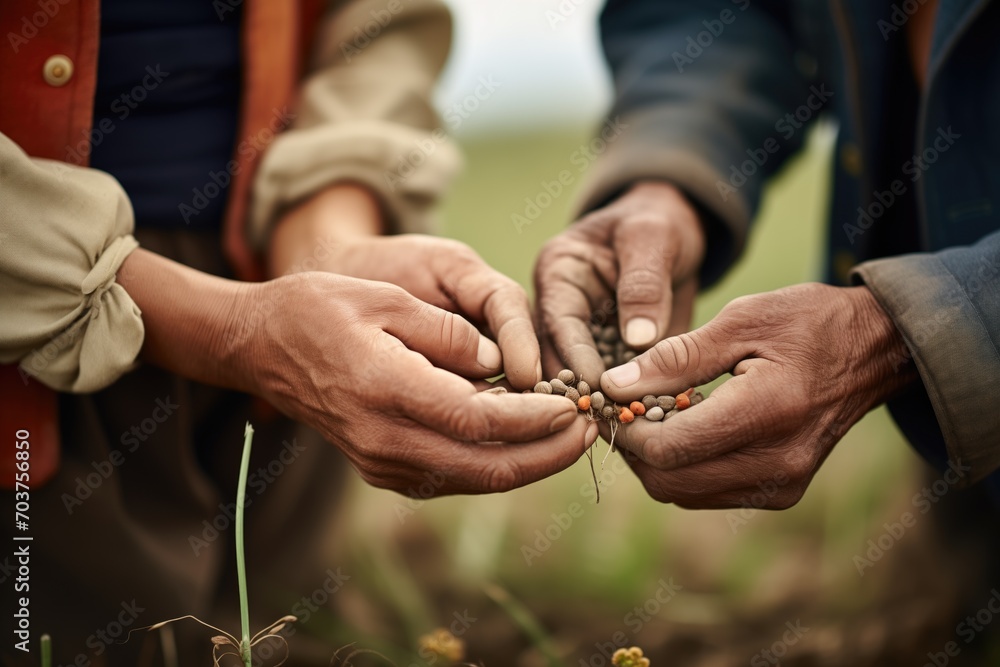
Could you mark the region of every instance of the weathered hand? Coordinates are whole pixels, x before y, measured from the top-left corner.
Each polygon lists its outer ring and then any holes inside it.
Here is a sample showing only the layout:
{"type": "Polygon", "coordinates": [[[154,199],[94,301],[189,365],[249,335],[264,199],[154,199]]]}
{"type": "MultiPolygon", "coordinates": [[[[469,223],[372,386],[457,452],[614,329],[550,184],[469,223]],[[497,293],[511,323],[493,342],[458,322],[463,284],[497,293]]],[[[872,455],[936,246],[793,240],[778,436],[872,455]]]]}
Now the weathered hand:
{"type": "Polygon", "coordinates": [[[516,393],[500,396],[479,392],[467,378],[483,378],[498,374],[502,358],[496,345],[459,316],[425,303],[396,286],[313,271],[277,279],[248,289],[233,312],[228,334],[227,360],[241,360],[248,373],[239,384],[265,398],[288,415],[314,427],[343,451],[364,479],[375,486],[403,491],[433,480],[437,494],[500,492],[541,479],[574,463],[598,435],[577,413],[574,405],[560,397],[516,393]]]}
{"type": "Polygon", "coordinates": [[[622,403],[647,394],[676,394],[732,371],[734,376],[715,390],[708,399],[660,423],[639,419],[619,431],[615,442],[630,452],[631,465],[653,498],[691,508],[719,508],[736,506],[768,479],[782,481],[768,498],[767,507],[781,510],[797,503],[826,456],[852,425],[916,377],[901,335],[866,287],[843,288],[806,284],[734,300],[704,327],[663,341],[634,361],[606,372],[600,384],[607,395],[622,403]]]}
{"type": "Polygon", "coordinates": [[[584,217],[545,245],[534,268],[547,374],[552,375],[564,365],[593,383],[606,369],[591,337],[590,322],[613,322],[616,312],[625,343],[637,350],[644,350],[665,336],[689,330],[697,284],[697,273],[705,252],[705,236],[696,212],[679,190],[665,183],[647,182],[637,184],[608,205],[584,217]]]}
{"type": "Polygon", "coordinates": [[[470,246],[454,240],[415,234],[388,236],[377,235],[382,230],[377,207],[358,187],[340,186],[294,209],[280,224],[272,241],[269,260],[271,274],[277,276],[306,271],[322,271],[394,284],[427,303],[457,314],[485,329],[498,343],[503,355],[503,370],[512,386],[521,390],[530,388],[541,379],[540,352],[527,294],[517,282],[493,269],[470,246]]]}

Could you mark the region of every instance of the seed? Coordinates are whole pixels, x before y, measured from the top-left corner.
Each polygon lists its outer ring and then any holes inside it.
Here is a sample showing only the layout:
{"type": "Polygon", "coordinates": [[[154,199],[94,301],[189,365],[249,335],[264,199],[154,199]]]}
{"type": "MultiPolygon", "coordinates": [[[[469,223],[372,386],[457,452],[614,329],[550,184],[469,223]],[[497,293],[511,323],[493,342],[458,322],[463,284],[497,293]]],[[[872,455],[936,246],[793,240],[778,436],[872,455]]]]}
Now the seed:
{"type": "Polygon", "coordinates": [[[633,413],[629,408],[621,407],[619,415],[619,420],[623,423],[631,423],[635,417],[633,413]]]}
{"type": "Polygon", "coordinates": [[[601,415],[606,419],[611,419],[614,417],[615,413],[614,407],[610,405],[605,405],[601,410],[601,415]]]}
{"type": "Polygon", "coordinates": [[[666,412],[668,412],[676,407],[676,399],[672,396],[661,396],[656,399],[657,401],[657,406],[661,408],[666,412]]]}
{"type": "Polygon", "coordinates": [[[626,350],[624,342],[619,340],[615,344],[615,350],[614,355],[617,360],[621,360],[623,357],[626,350]]]}
{"type": "Polygon", "coordinates": [[[591,389],[588,383],[581,379],[576,386],[577,391],[583,396],[589,396],[591,393],[591,389]]]}
{"type": "Polygon", "coordinates": [[[581,397],[579,393],[575,388],[568,387],[564,395],[575,403],[577,403],[581,397]]]}
{"type": "Polygon", "coordinates": [[[578,409],[581,411],[586,411],[590,409],[592,401],[590,396],[582,396],[577,400],[578,409]]]}
{"type": "Polygon", "coordinates": [[[629,410],[636,416],[641,416],[645,414],[646,409],[642,402],[637,401],[633,401],[629,406],[629,410]]]}
{"type": "Polygon", "coordinates": [[[705,398],[701,392],[696,391],[691,397],[691,404],[696,405],[702,402],[705,398]]]}
{"type": "Polygon", "coordinates": [[[545,394],[552,394],[553,388],[550,383],[545,381],[541,381],[535,385],[534,389],[534,393],[545,394]]]}
{"type": "Polygon", "coordinates": [[[645,395],[641,400],[644,407],[648,410],[652,408],[657,406],[657,398],[652,395],[645,395]]]}
{"type": "Polygon", "coordinates": [[[691,399],[685,392],[676,396],[676,408],[680,410],[687,409],[691,404],[691,399]]]}
{"type": "Polygon", "coordinates": [[[605,406],[605,399],[604,395],[600,392],[593,392],[590,397],[592,407],[599,412],[601,412],[605,406]]]}
{"type": "Polygon", "coordinates": [[[506,388],[501,386],[502,387],[495,387],[485,390],[484,394],[485,393],[496,394],[504,394],[508,393],[506,388]]]}
{"type": "Polygon", "coordinates": [[[558,379],[568,386],[574,384],[576,380],[575,374],[571,370],[567,369],[563,369],[557,374],[558,379]]]}
{"type": "Polygon", "coordinates": [[[602,357],[602,362],[606,368],[611,368],[617,365],[615,356],[612,354],[603,354],[602,357]]]}
{"type": "Polygon", "coordinates": [[[663,409],[657,406],[654,406],[647,411],[645,415],[646,419],[652,421],[656,422],[660,421],[664,418],[665,414],[663,409]]]}
{"type": "Polygon", "coordinates": [[[552,379],[549,383],[552,389],[553,393],[562,395],[566,393],[567,387],[565,383],[558,379],[552,379]]]}
{"type": "Polygon", "coordinates": [[[665,418],[666,419],[668,419],[674,416],[679,413],[679,409],[675,408],[666,413],[665,418]]]}
{"type": "Polygon", "coordinates": [[[614,344],[601,341],[597,341],[596,345],[598,352],[603,355],[608,354],[613,354],[614,350],[614,344]]]}
{"type": "Polygon", "coordinates": [[[600,335],[600,340],[607,343],[614,343],[620,339],[618,328],[610,325],[602,328],[600,335]]]}

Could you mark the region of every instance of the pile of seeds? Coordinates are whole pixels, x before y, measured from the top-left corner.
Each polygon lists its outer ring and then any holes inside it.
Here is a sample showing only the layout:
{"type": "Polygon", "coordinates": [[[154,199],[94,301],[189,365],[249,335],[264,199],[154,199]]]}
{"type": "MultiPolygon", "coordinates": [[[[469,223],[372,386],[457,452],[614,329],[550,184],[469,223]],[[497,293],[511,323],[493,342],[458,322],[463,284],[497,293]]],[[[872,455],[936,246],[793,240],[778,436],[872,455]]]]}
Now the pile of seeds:
{"type": "Polygon", "coordinates": [[[621,337],[619,328],[614,325],[603,325],[596,323],[591,323],[591,332],[596,346],[606,368],[612,368],[623,364],[633,359],[638,355],[635,351],[627,347],[621,337]]]}
{"type": "Polygon", "coordinates": [[[534,388],[534,393],[563,395],[575,403],[579,411],[586,413],[593,419],[602,419],[613,425],[632,423],[637,416],[656,422],[668,419],[683,410],[704,400],[704,396],[693,388],[675,396],[660,396],[648,395],[627,405],[619,405],[608,399],[599,391],[593,391],[585,380],[576,378],[575,374],[570,369],[563,369],[554,380],[539,382],[534,388]]]}

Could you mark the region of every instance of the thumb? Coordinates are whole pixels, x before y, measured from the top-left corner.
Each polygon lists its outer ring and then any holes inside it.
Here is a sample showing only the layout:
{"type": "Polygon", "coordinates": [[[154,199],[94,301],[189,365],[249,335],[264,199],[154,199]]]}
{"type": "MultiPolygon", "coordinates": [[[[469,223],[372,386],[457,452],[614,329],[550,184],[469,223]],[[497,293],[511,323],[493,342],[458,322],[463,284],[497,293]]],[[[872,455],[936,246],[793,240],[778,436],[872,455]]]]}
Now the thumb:
{"type": "Polygon", "coordinates": [[[618,402],[627,402],[648,394],[659,395],[676,395],[691,387],[702,385],[732,370],[743,359],[754,352],[746,342],[720,336],[721,328],[713,321],[694,331],[665,339],[630,362],[607,371],[601,378],[601,386],[607,396],[618,402]]]}
{"type": "Polygon", "coordinates": [[[616,294],[619,311],[619,322],[624,341],[632,348],[645,349],[665,336],[669,325],[672,306],[672,280],[667,258],[680,249],[666,247],[667,240],[663,239],[662,226],[657,220],[646,218],[624,219],[616,228],[614,234],[614,245],[619,271],[616,294]]]}

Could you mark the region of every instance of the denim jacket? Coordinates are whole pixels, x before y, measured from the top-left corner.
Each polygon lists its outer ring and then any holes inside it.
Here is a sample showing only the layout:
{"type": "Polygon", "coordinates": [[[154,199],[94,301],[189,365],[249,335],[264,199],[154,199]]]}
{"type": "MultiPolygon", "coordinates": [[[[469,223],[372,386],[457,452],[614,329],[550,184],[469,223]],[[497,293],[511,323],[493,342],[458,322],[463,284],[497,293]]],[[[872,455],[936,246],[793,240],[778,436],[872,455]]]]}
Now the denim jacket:
{"type": "Polygon", "coordinates": [[[741,252],[766,179],[801,147],[807,128],[822,116],[835,118],[838,128],[826,271],[829,282],[867,284],[905,338],[922,381],[888,404],[895,419],[912,444],[936,465],[957,460],[972,467],[971,481],[978,481],[1000,467],[1000,97],[1000,2],[985,0],[940,0],[933,30],[930,63],[924,88],[917,88],[906,52],[906,25],[921,0],[608,0],[600,20],[603,45],[615,79],[616,96],[611,115],[630,128],[594,165],[581,207],[595,208],[638,179],[665,179],[680,186],[702,211],[710,247],[701,278],[706,285],[716,280],[741,252]]]}

